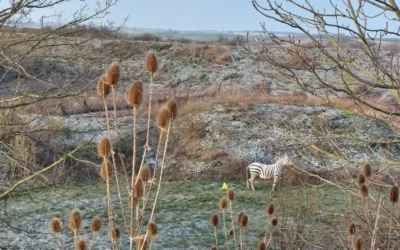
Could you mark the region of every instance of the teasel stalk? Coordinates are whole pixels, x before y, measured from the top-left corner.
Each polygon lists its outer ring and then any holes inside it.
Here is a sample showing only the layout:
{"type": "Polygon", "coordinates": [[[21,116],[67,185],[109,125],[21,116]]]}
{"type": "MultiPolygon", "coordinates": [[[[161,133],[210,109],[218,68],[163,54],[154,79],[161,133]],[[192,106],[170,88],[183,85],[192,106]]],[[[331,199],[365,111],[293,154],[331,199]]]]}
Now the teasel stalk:
{"type": "Polygon", "coordinates": [[[390,240],[392,227],[393,215],[393,210],[395,203],[397,203],[399,199],[399,189],[397,186],[393,186],[390,191],[390,192],[389,196],[390,200],[392,206],[391,207],[390,219],[389,234],[388,244],[387,249],[389,250],[390,248],[390,240]]]}
{"type": "Polygon", "coordinates": [[[225,239],[225,245],[227,250],[228,250],[228,240],[226,228],[226,227],[225,210],[227,206],[228,201],[227,200],[225,197],[222,197],[220,200],[220,201],[219,205],[222,211],[223,219],[223,223],[225,239]]]}
{"type": "MultiPolygon", "coordinates": [[[[141,162],[139,169],[139,174],[144,164],[145,156],[146,158],[147,151],[151,150],[151,148],[149,144],[150,122],[151,108],[152,97],[153,83],[153,74],[156,72],[157,68],[157,60],[154,54],[150,53],[152,54],[147,55],[146,60],[146,69],[148,73],[149,71],[150,77],[149,97],[148,110],[147,131],[145,144],[141,162]]],[[[140,229],[142,221],[145,211],[145,209],[143,209],[140,217],[140,221],[137,222],[137,228],[136,232],[138,232],[140,229]]],[[[148,201],[148,197],[147,196],[143,203],[143,207],[146,207],[148,201]]],[[[157,150],[156,157],[156,161],[158,160],[157,155],[158,157],[158,152],[157,150]]],[[[148,195],[150,195],[150,191],[152,186],[151,185],[149,190],[148,195]]],[[[133,247],[133,243],[132,241],[131,247],[133,247]]],[[[154,174],[155,172],[156,166],[154,169],[154,174]]],[[[136,178],[136,183],[138,180],[138,178],[136,178]]],[[[161,134],[160,136],[160,141],[161,139],[161,134]]],[[[159,146],[156,148],[159,149],[159,146]]]]}
{"type": "MultiPolygon", "coordinates": [[[[166,137],[163,155],[161,166],[159,181],[156,194],[155,197],[152,210],[149,221],[152,221],[154,215],[155,209],[158,199],[160,192],[163,174],[163,172],[165,164],[167,150],[168,146],[168,142],[170,133],[171,125],[170,116],[168,110],[164,109],[162,109],[159,115],[158,120],[158,125],[160,129],[160,133],[162,133],[164,129],[165,132],[165,127],[169,127],[166,130],[166,137]],[[165,116],[165,111],[169,115],[165,116]]],[[[146,241],[148,234],[148,232],[146,232],[145,239],[146,241]]]]}
{"type": "Polygon", "coordinates": [[[119,247],[118,240],[120,237],[120,231],[118,227],[114,227],[112,230],[112,234],[111,232],[112,236],[113,242],[115,242],[115,246],[117,250],[119,247]]]}
{"type": "Polygon", "coordinates": [[[57,218],[53,218],[50,223],[50,228],[52,233],[55,234],[56,237],[60,244],[62,250],[64,250],[64,246],[60,236],[61,228],[61,223],[59,219],[57,218]]]}
{"type": "Polygon", "coordinates": [[[267,208],[267,212],[268,218],[267,217],[268,222],[266,228],[265,236],[264,237],[264,242],[263,240],[264,244],[266,241],[269,225],[271,221],[271,216],[273,215],[274,211],[274,205],[271,203],[270,203],[267,208]]]}
{"type": "MultiPolygon", "coordinates": [[[[143,192],[143,197],[147,196],[146,195],[146,184],[149,179],[149,167],[146,166],[142,168],[139,174],[139,178],[142,180],[143,192]]],[[[145,208],[145,204],[144,200],[142,205],[143,205],[142,209],[144,210],[145,208]]]]}
{"type": "MultiPolygon", "coordinates": [[[[106,182],[107,198],[107,204],[108,210],[107,208],[109,225],[110,236],[111,242],[113,242],[112,233],[112,229],[115,225],[113,216],[112,207],[112,202],[111,198],[110,185],[109,181],[111,177],[112,173],[112,168],[108,165],[110,164],[106,158],[106,156],[104,156],[103,159],[103,163],[101,172],[102,174],[103,180],[104,178],[106,182]]],[[[112,249],[114,249],[114,245],[112,243],[112,249]]]]}
{"type": "Polygon", "coordinates": [[[245,232],[245,228],[247,225],[248,221],[248,217],[246,213],[243,213],[240,217],[239,219],[240,231],[240,249],[244,249],[244,241],[245,237],[244,232],[245,232]]]}
{"type": "MultiPolygon", "coordinates": [[[[163,125],[165,127],[166,124],[159,124],[166,122],[172,126],[172,122],[176,119],[178,111],[178,106],[175,100],[169,100],[166,104],[164,108],[162,108],[157,119],[158,124],[161,129],[160,130],[159,138],[156,152],[155,163],[154,165],[152,178],[149,189],[143,203],[143,209],[140,218],[139,225],[141,224],[149,198],[154,183],[152,182],[155,180],[156,172],[159,156],[160,148],[164,132],[165,132],[165,128],[162,128],[163,125]]],[[[144,161],[144,157],[142,160],[141,166],[144,166],[143,165],[144,161]]],[[[142,169],[142,167],[139,170],[140,172],[142,169]]]]}
{"type": "Polygon", "coordinates": [[[212,227],[213,225],[215,239],[216,243],[217,248],[218,246],[217,232],[216,229],[217,228],[219,221],[219,219],[217,214],[213,214],[211,217],[211,222],[210,220],[212,227]]]}
{"type": "Polygon", "coordinates": [[[107,71],[107,82],[109,86],[110,84],[112,91],[113,104],[114,112],[114,121],[117,138],[118,142],[120,140],[118,127],[117,116],[116,94],[116,93],[115,89],[119,82],[120,78],[120,70],[118,64],[114,63],[110,65],[107,71]]]}
{"type": "MultiPolygon", "coordinates": [[[[125,216],[125,212],[123,206],[121,194],[119,184],[118,174],[116,164],[115,156],[112,144],[111,134],[110,121],[108,112],[108,108],[106,100],[106,96],[105,92],[101,93],[99,89],[99,94],[102,96],[103,100],[104,107],[106,115],[106,120],[108,136],[111,146],[111,154],[113,166],[114,167],[116,183],[118,195],[119,198],[122,215],[126,229],[128,230],[127,222],[125,216]]],[[[105,79],[110,82],[114,82],[112,78],[107,76],[107,78],[103,77],[102,75],[99,82],[104,80],[105,79]]],[[[118,70],[118,82],[119,80],[119,68],[118,70]]]]}
{"type": "Polygon", "coordinates": [[[103,162],[101,168],[101,173],[100,171],[101,176],[106,182],[107,205],[108,220],[109,222],[110,238],[112,242],[111,230],[114,225],[114,223],[112,209],[112,202],[111,198],[110,185],[109,181],[112,175],[112,168],[111,164],[107,159],[112,153],[112,149],[111,142],[108,137],[101,139],[98,145],[98,154],[103,158],[103,162]]]}
{"type": "Polygon", "coordinates": [[[378,223],[380,210],[382,203],[382,197],[381,197],[378,204],[378,208],[376,214],[375,222],[374,225],[374,229],[372,234],[371,245],[371,250],[374,250],[375,248],[376,237],[378,229],[378,223]]]}
{"type": "Polygon", "coordinates": [[[95,234],[100,231],[101,227],[101,223],[100,219],[96,216],[93,220],[91,225],[92,235],[91,244],[90,242],[89,250],[91,250],[94,244],[95,238],[95,234]]]}
{"type": "Polygon", "coordinates": [[[149,96],[148,115],[147,131],[145,147],[147,150],[144,151],[150,150],[150,147],[148,143],[149,138],[150,126],[151,103],[152,99],[153,81],[153,76],[154,74],[157,70],[157,60],[156,56],[152,53],[151,53],[147,55],[146,62],[146,69],[148,73],[149,71],[150,77],[150,81],[149,96]]]}
{"type": "Polygon", "coordinates": [[[276,227],[278,223],[278,219],[277,218],[273,218],[270,222],[271,225],[273,230],[272,231],[270,234],[270,237],[267,243],[266,242],[266,247],[268,247],[272,239],[273,235],[273,231],[275,227],[276,227]]]}
{"type": "MultiPolygon", "coordinates": [[[[112,92],[114,120],[115,132],[116,132],[117,142],[120,142],[120,138],[118,124],[117,114],[116,93],[116,86],[118,85],[120,78],[120,70],[118,64],[114,63],[109,66],[109,67],[107,71],[107,83],[111,86],[112,92]]],[[[113,153],[112,155],[116,181],[117,190],[121,208],[121,212],[123,217],[125,227],[128,232],[128,226],[125,214],[124,207],[122,200],[120,189],[119,179],[116,164],[115,158],[115,154],[113,153]]],[[[126,174],[125,170],[123,174],[126,174]]]]}
{"type": "MultiPolygon", "coordinates": [[[[138,180],[135,185],[134,190],[134,197],[136,197],[138,198],[138,202],[136,208],[136,221],[139,221],[139,216],[140,200],[143,198],[144,194],[144,187],[142,179],[138,175],[138,180]]],[[[139,227],[137,232],[140,236],[141,229],[141,225],[138,224],[139,227]]]]}
{"type": "MultiPolygon", "coordinates": [[[[145,211],[145,209],[149,200],[149,196],[150,196],[153,185],[153,180],[155,180],[156,172],[159,156],[160,148],[163,136],[165,129],[161,127],[160,121],[164,119],[168,119],[168,124],[172,126],[172,123],[175,118],[176,120],[177,112],[177,105],[175,101],[171,100],[167,102],[166,107],[162,108],[158,118],[158,124],[161,129],[160,130],[159,138],[156,153],[155,163],[154,166],[152,178],[148,192],[143,204],[143,209],[141,214],[140,219],[138,224],[140,225],[142,221],[145,211]],[[167,114],[169,115],[165,116],[165,112],[169,113],[167,114]]],[[[142,160],[142,164],[140,165],[143,165],[144,158],[142,160]]]]}
{"type": "Polygon", "coordinates": [[[230,187],[227,191],[227,198],[229,201],[230,209],[231,221],[233,233],[235,248],[236,250],[237,248],[237,243],[236,241],[235,230],[233,216],[232,203],[234,199],[234,193],[232,189],[230,187]]]}
{"type": "MultiPolygon", "coordinates": [[[[137,110],[141,104],[142,100],[143,90],[143,84],[139,81],[135,81],[131,86],[127,94],[127,101],[132,105],[133,109],[133,141],[132,164],[132,176],[130,184],[131,196],[131,203],[130,205],[131,209],[131,213],[130,236],[130,249],[133,250],[133,241],[135,224],[134,222],[134,218],[133,191],[135,183],[135,172],[136,160],[136,156],[137,124],[137,110]]],[[[146,152],[144,152],[143,159],[144,159],[146,152]]],[[[146,151],[146,147],[145,149],[144,151],[146,151]]]]}
{"type": "Polygon", "coordinates": [[[368,209],[367,204],[367,199],[366,199],[368,196],[368,188],[365,184],[361,184],[360,187],[360,192],[362,199],[363,205],[362,203],[362,208],[365,220],[366,220],[368,227],[371,233],[371,229],[367,214],[368,209]]]}
{"type": "Polygon", "coordinates": [[[352,222],[349,226],[348,231],[349,237],[348,235],[348,240],[349,248],[351,249],[352,244],[353,244],[356,231],[355,224],[353,223],[352,222]]]}
{"type": "MultiPolygon", "coordinates": [[[[146,208],[149,201],[150,196],[152,188],[153,188],[154,184],[153,182],[155,179],[156,172],[160,149],[163,136],[163,132],[161,130],[160,133],[157,148],[155,161],[153,169],[153,173],[150,185],[147,192],[147,196],[145,198],[143,202],[143,209],[140,215],[138,223],[136,230],[136,232],[138,231],[143,219],[145,212],[145,208],[146,208]]],[[[142,163],[143,165],[143,160],[142,163]]]]}
{"type": "Polygon", "coordinates": [[[73,229],[74,241],[75,250],[77,249],[77,232],[79,229],[81,225],[81,217],[79,209],[75,208],[74,208],[71,213],[69,226],[72,231],[73,229]]]}
{"type": "MultiPolygon", "coordinates": [[[[121,164],[123,169],[126,182],[129,185],[130,182],[128,178],[128,174],[126,170],[125,159],[126,156],[124,155],[126,154],[118,153],[120,157],[121,164]]],[[[128,190],[130,190],[129,187],[128,190]]]]}

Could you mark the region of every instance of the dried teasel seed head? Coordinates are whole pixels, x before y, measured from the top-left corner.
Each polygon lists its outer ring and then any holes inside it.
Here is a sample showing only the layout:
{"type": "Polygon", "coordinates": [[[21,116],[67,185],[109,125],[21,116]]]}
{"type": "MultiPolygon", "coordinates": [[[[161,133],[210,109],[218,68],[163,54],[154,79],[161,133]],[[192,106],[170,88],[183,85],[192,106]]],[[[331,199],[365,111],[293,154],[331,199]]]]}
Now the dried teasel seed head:
{"type": "Polygon", "coordinates": [[[101,222],[99,218],[99,217],[96,216],[95,219],[94,217],[91,225],[91,228],[92,232],[99,232],[101,228],[101,222]]]}
{"type": "Polygon", "coordinates": [[[271,220],[271,225],[275,227],[276,225],[277,227],[278,221],[278,220],[279,219],[275,218],[271,220]]]}
{"type": "Polygon", "coordinates": [[[270,203],[267,208],[267,213],[268,215],[272,215],[274,212],[274,205],[271,203],[270,203]]]}
{"type": "Polygon", "coordinates": [[[157,59],[155,55],[156,54],[151,53],[147,55],[146,60],[146,68],[147,72],[154,73],[157,71],[157,59]]]}
{"type": "Polygon", "coordinates": [[[143,197],[144,193],[144,189],[143,182],[141,178],[139,178],[136,183],[134,189],[134,195],[137,197],[143,197]]]}
{"type": "Polygon", "coordinates": [[[223,196],[220,200],[220,201],[219,205],[222,210],[225,210],[227,206],[227,199],[224,197],[223,196]]]}
{"type": "Polygon", "coordinates": [[[157,235],[158,229],[157,224],[154,222],[152,221],[148,223],[147,228],[148,233],[151,237],[155,237],[157,235]]]}
{"type": "Polygon", "coordinates": [[[364,184],[363,183],[360,187],[360,193],[362,197],[363,198],[369,197],[368,196],[368,189],[366,185],[364,184]]]}
{"type": "Polygon", "coordinates": [[[364,175],[362,174],[361,173],[358,177],[358,185],[361,186],[363,184],[365,184],[366,179],[364,175]]]}
{"type": "Polygon", "coordinates": [[[399,190],[398,186],[393,186],[390,191],[390,200],[392,204],[397,203],[399,199],[399,190]]]}
{"type": "Polygon", "coordinates": [[[138,249],[147,250],[147,246],[148,246],[147,240],[144,239],[144,237],[142,238],[140,238],[138,242],[138,249]]]}
{"type": "Polygon", "coordinates": [[[238,223],[240,224],[241,217],[245,214],[242,210],[240,213],[239,211],[238,218],[238,223]]]}
{"type": "Polygon", "coordinates": [[[167,125],[168,127],[169,117],[169,113],[167,109],[165,108],[163,108],[158,115],[158,117],[157,122],[159,127],[163,129],[166,129],[167,125]]]}
{"type": "Polygon", "coordinates": [[[61,223],[59,219],[57,218],[52,218],[52,219],[50,223],[50,228],[52,233],[55,234],[59,234],[61,231],[61,223]]]}
{"type": "Polygon", "coordinates": [[[169,112],[171,120],[172,120],[176,119],[177,113],[178,108],[177,103],[175,100],[169,100],[166,105],[167,108],[169,112]]]}
{"type": "Polygon", "coordinates": [[[102,138],[98,144],[98,154],[102,157],[106,157],[110,155],[111,155],[111,143],[109,139],[107,138],[102,138]]]}
{"type": "Polygon", "coordinates": [[[139,174],[140,178],[141,179],[145,182],[147,182],[149,180],[150,174],[150,170],[148,166],[143,166],[145,167],[142,167],[139,174]]]}
{"type": "Polygon", "coordinates": [[[352,222],[349,226],[348,231],[349,235],[355,235],[356,229],[354,222],[353,224],[352,222]]]}
{"type": "Polygon", "coordinates": [[[212,246],[210,250],[217,250],[218,248],[216,246],[212,246]]]}
{"type": "Polygon", "coordinates": [[[87,249],[85,241],[82,239],[80,239],[77,243],[77,249],[80,250],[85,250],[87,249]]]}
{"type": "Polygon", "coordinates": [[[105,74],[101,75],[98,81],[97,90],[99,95],[102,96],[106,96],[110,94],[111,89],[110,85],[107,84],[107,79],[105,75],[103,75],[105,74]]]}
{"type": "Polygon", "coordinates": [[[141,105],[142,100],[143,88],[142,82],[138,81],[135,81],[131,86],[129,89],[126,97],[129,104],[133,105],[137,105],[137,106],[141,105]]]}
{"type": "Polygon", "coordinates": [[[233,201],[234,199],[234,193],[232,189],[230,187],[227,191],[227,198],[229,201],[233,201]]]}
{"type": "Polygon", "coordinates": [[[239,225],[242,227],[246,227],[248,222],[248,216],[245,212],[240,218],[239,225]]]}
{"type": "Polygon", "coordinates": [[[264,242],[260,242],[258,246],[258,250],[266,250],[266,244],[264,242]]]}
{"type": "Polygon", "coordinates": [[[218,225],[219,221],[218,215],[217,214],[213,214],[211,217],[211,221],[210,222],[213,227],[216,227],[218,225]]]}
{"type": "Polygon", "coordinates": [[[232,227],[229,231],[229,235],[232,236],[234,235],[234,230],[232,227]]]}
{"type": "Polygon", "coordinates": [[[74,208],[72,211],[70,218],[69,225],[69,226],[73,231],[77,231],[80,228],[81,224],[81,217],[80,210],[78,208],[74,208]]]}
{"type": "Polygon", "coordinates": [[[117,239],[121,238],[120,237],[120,229],[118,227],[114,227],[111,232],[111,235],[114,240],[117,239]]]}
{"type": "Polygon", "coordinates": [[[113,168],[112,163],[109,161],[107,160],[103,162],[101,169],[101,174],[100,174],[103,179],[106,180],[111,178],[112,176],[113,170],[112,170],[113,168]]]}
{"type": "Polygon", "coordinates": [[[106,73],[107,79],[107,84],[112,85],[110,86],[115,86],[119,83],[120,77],[120,69],[118,65],[119,64],[114,63],[110,65],[107,71],[107,75],[106,73]]]}
{"type": "Polygon", "coordinates": [[[365,176],[365,177],[370,178],[372,174],[372,169],[370,164],[368,163],[366,164],[365,164],[363,168],[363,172],[365,176]]]}
{"type": "Polygon", "coordinates": [[[362,248],[362,241],[360,237],[359,237],[354,241],[353,245],[353,249],[356,250],[361,250],[362,248]]]}

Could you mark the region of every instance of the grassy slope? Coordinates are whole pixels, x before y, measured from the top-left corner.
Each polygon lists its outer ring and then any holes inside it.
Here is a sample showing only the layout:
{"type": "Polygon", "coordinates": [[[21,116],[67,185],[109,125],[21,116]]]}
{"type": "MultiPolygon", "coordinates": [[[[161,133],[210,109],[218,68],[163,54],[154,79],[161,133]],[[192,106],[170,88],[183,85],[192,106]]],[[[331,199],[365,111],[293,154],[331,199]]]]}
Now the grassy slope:
{"type": "MultiPolygon", "coordinates": [[[[235,198],[233,206],[235,223],[237,227],[237,215],[241,210],[249,214],[249,222],[245,232],[247,245],[251,249],[255,248],[264,235],[267,222],[266,209],[269,202],[274,201],[276,208],[276,214],[280,221],[280,230],[302,224],[301,229],[304,235],[311,237],[318,243],[334,242],[340,246],[335,233],[329,234],[330,230],[343,235],[351,216],[345,212],[347,205],[347,194],[337,189],[325,188],[282,188],[280,192],[280,198],[276,197],[271,199],[269,195],[270,185],[258,184],[254,193],[247,190],[244,181],[235,181],[227,184],[235,190],[235,198]]],[[[75,206],[82,210],[83,218],[83,229],[80,234],[86,241],[91,237],[90,224],[93,217],[99,215],[103,223],[103,228],[96,242],[97,249],[105,249],[104,246],[109,246],[108,227],[106,223],[105,198],[105,186],[103,182],[97,181],[88,183],[82,183],[61,187],[55,187],[29,192],[17,197],[13,197],[8,200],[6,214],[2,210],[1,217],[13,216],[12,226],[22,229],[18,232],[7,231],[0,235],[0,246],[10,245],[21,248],[34,249],[56,249],[55,239],[48,231],[48,221],[54,216],[58,216],[62,221],[64,226],[68,224],[69,213],[75,206]],[[29,236],[23,231],[30,231],[29,236]]],[[[154,249],[208,249],[214,244],[213,229],[209,222],[212,213],[218,213],[220,217],[220,224],[218,228],[218,234],[220,246],[224,243],[224,237],[222,229],[221,213],[219,209],[219,199],[226,194],[221,189],[222,182],[208,182],[183,181],[164,183],[162,187],[161,198],[157,206],[155,220],[159,227],[159,235],[154,242],[154,249]]],[[[114,194],[114,210],[117,214],[117,224],[123,229],[123,224],[115,193],[114,194]]],[[[125,230],[122,229],[121,249],[129,248],[125,230]]],[[[71,245],[72,234],[68,229],[64,228],[63,240],[68,239],[67,244],[71,245]]],[[[281,238],[276,230],[273,241],[276,247],[281,238]]],[[[230,222],[226,225],[230,229],[230,222]]]]}

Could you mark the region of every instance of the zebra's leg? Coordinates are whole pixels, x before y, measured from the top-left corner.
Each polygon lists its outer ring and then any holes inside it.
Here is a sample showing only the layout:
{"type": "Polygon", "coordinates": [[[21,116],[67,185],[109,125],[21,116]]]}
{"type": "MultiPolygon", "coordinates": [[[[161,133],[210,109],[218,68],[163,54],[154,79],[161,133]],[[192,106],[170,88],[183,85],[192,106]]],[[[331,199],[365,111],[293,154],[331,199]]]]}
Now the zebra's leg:
{"type": "Polygon", "coordinates": [[[274,176],[273,184],[272,189],[272,191],[277,191],[276,188],[276,184],[278,180],[278,177],[276,176],[274,176]]]}
{"type": "Polygon", "coordinates": [[[248,182],[247,184],[248,186],[249,189],[249,183],[253,192],[254,191],[255,191],[253,182],[256,176],[255,176],[251,173],[250,172],[250,176],[248,180],[247,179],[248,182]]]}
{"type": "Polygon", "coordinates": [[[253,183],[254,179],[250,179],[250,183],[251,185],[252,191],[255,191],[254,184],[253,183]]]}
{"type": "Polygon", "coordinates": [[[254,175],[250,173],[250,179],[249,180],[252,191],[255,191],[254,184],[254,182],[253,184],[255,176],[254,175]]]}

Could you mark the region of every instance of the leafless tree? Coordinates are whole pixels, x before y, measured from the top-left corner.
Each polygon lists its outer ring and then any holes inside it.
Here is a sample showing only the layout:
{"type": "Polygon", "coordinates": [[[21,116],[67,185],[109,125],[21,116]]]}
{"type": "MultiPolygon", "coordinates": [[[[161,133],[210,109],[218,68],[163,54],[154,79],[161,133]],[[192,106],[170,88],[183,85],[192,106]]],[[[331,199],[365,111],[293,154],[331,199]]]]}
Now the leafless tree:
{"type": "MultiPolygon", "coordinates": [[[[255,1],[251,2],[257,11],[271,21],[286,25],[292,35],[273,34],[264,23],[261,27],[274,45],[262,47],[260,53],[265,62],[279,73],[279,77],[284,80],[286,84],[291,84],[308,93],[310,98],[316,98],[326,105],[334,107],[339,107],[353,114],[380,121],[393,132],[393,136],[371,139],[361,138],[353,133],[342,134],[341,136],[352,138],[362,144],[374,147],[374,145],[394,146],[398,143],[399,111],[399,91],[400,87],[399,68],[399,52],[394,45],[400,34],[398,30],[400,11],[395,1],[389,0],[377,1],[367,0],[353,1],[349,0],[335,1],[327,1],[323,10],[316,9],[308,0],[269,1],[255,1]]],[[[332,135],[321,130],[321,137],[315,141],[333,142],[332,135]]],[[[328,153],[314,145],[312,140],[305,143],[297,138],[297,142],[303,145],[312,145],[321,152],[328,153]]],[[[351,158],[345,160],[352,162],[351,158]]],[[[397,164],[396,161],[389,164],[397,164]]]]}
{"type": "Polygon", "coordinates": [[[76,63],[84,53],[86,44],[104,38],[111,38],[126,20],[121,20],[121,24],[116,26],[113,22],[102,21],[110,12],[111,8],[116,4],[118,0],[107,0],[88,3],[91,1],[81,1],[72,14],[67,16],[53,10],[57,7],[59,9],[70,0],[14,0],[1,5],[0,16],[0,162],[2,168],[0,175],[0,200],[5,198],[20,185],[47,171],[68,159],[76,158],[76,152],[84,145],[70,148],[70,153],[65,153],[65,149],[57,150],[52,145],[52,137],[64,127],[60,124],[47,124],[41,127],[30,126],[36,121],[43,119],[39,114],[45,115],[60,110],[65,114],[65,109],[60,103],[63,99],[81,95],[87,90],[96,85],[97,75],[87,74],[90,66],[76,63]],[[59,64],[60,60],[76,67],[69,68],[59,64]],[[45,14],[38,16],[37,11],[45,14]]]}
{"type": "Polygon", "coordinates": [[[276,45],[273,49],[263,51],[266,61],[279,69],[281,73],[292,79],[302,89],[311,93],[326,91],[350,98],[366,107],[392,117],[399,116],[398,105],[399,97],[398,52],[388,46],[388,39],[399,37],[398,27],[400,14],[395,1],[372,1],[366,0],[360,1],[342,0],[339,5],[336,1],[330,1],[327,7],[322,10],[315,9],[309,1],[271,1],[267,0],[265,4],[261,4],[257,1],[253,1],[254,8],[264,16],[299,32],[298,36],[283,37],[269,32],[264,24],[263,29],[276,45]],[[368,98],[372,92],[386,92],[392,96],[390,107],[385,103],[378,102],[373,98],[368,98]],[[303,75],[313,75],[313,81],[306,80],[303,75]],[[285,60],[280,60],[278,56],[282,54],[286,55],[285,60]],[[377,27],[374,23],[379,21],[382,25],[377,27]]]}
{"type": "MultiPolygon", "coordinates": [[[[288,123],[290,114],[284,113],[279,118],[285,128],[289,128],[291,132],[284,135],[282,139],[288,143],[281,147],[287,149],[289,145],[307,162],[312,162],[311,158],[319,158],[324,174],[329,174],[327,170],[340,166],[334,177],[324,183],[349,190],[354,186],[354,169],[348,166],[356,166],[360,167],[369,162],[378,167],[378,174],[387,174],[386,170],[392,166],[398,167],[400,160],[396,155],[399,143],[400,105],[399,51],[396,45],[399,38],[400,9],[394,0],[358,0],[326,1],[322,9],[318,9],[309,0],[261,1],[251,1],[255,9],[269,21],[286,25],[289,34],[274,34],[267,24],[261,24],[270,44],[261,45],[259,52],[252,51],[254,44],[248,43],[248,50],[261,56],[267,67],[271,67],[282,82],[307,93],[308,101],[316,99],[318,104],[340,109],[349,116],[353,117],[351,125],[341,129],[334,129],[335,123],[321,112],[312,114],[311,121],[312,133],[307,137],[298,132],[305,127],[288,123]],[[353,149],[365,152],[365,159],[351,157],[353,149]],[[362,132],[367,124],[373,124],[369,133],[362,132]],[[330,164],[322,164],[325,158],[331,159],[330,164]]],[[[384,185],[399,185],[398,178],[390,176],[399,172],[389,172],[390,179],[384,185]]],[[[378,237],[382,244],[388,240],[383,237],[378,237]]],[[[370,231],[371,238],[377,236],[370,231]]],[[[380,207],[387,210],[387,206],[380,207]]],[[[375,204],[379,204],[376,198],[375,204]]]]}

